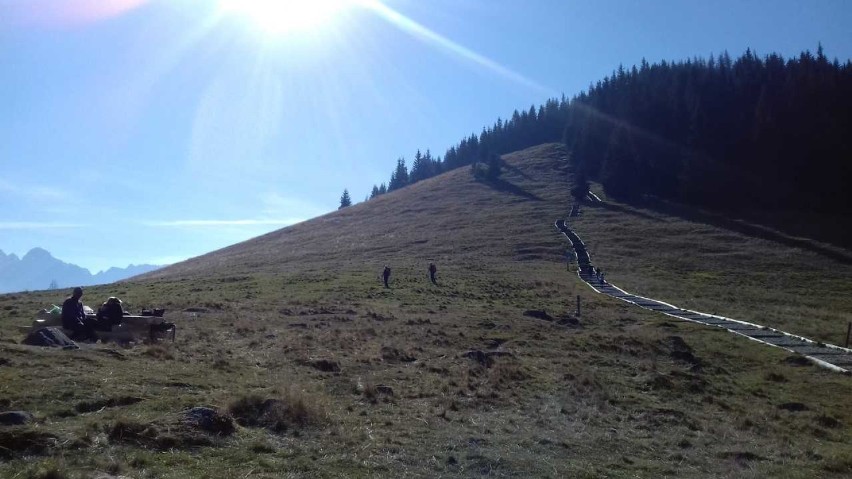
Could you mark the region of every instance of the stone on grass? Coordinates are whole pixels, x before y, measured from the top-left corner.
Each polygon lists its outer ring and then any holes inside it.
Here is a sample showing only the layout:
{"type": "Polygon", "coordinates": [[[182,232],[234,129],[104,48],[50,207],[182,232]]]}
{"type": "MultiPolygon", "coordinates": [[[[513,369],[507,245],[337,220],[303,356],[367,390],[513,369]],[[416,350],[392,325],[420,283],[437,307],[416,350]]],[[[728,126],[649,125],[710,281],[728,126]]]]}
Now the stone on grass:
{"type": "Polygon", "coordinates": [[[60,329],[56,327],[44,327],[32,332],[23,340],[23,344],[34,346],[51,347],[57,347],[65,349],[79,349],[79,346],[73,341],[60,329]]]}
{"type": "Polygon", "coordinates": [[[310,365],[316,369],[323,372],[340,372],[341,369],[339,363],[336,361],[325,359],[317,359],[309,362],[310,365]]]}
{"type": "Polygon", "coordinates": [[[235,430],[233,420],[230,415],[221,413],[216,409],[207,407],[194,407],[185,412],[185,423],[214,434],[225,436],[233,434],[235,430]]]}
{"type": "Polygon", "coordinates": [[[7,411],[5,412],[0,412],[0,425],[22,425],[27,423],[33,420],[33,416],[31,413],[24,411],[7,411]]]}
{"type": "Polygon", "coordinates": [[[526,310],[522,315],[530,317],[547,321],[552,321],[555,319],[544,310],[526,310]]]}

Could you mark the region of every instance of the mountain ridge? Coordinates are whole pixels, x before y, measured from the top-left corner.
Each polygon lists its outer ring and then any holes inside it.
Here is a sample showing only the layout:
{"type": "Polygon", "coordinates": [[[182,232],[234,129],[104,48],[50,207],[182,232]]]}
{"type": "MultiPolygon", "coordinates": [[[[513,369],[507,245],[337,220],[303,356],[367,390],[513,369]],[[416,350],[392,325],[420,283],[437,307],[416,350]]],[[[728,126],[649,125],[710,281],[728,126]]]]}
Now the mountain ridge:
{"type": "Polygon", "coordinates": [[[0,249],[0,293],[6,293],[29,290],[37,290],[48,289],[52,287],[61,288],[111,283],[156,270],[163,266],[145,264],[135,265],[131,264],[124,268],[112,267],[93,274],[90,270],[54,257],[49,251],[40,247],[34,247],[21,257],[13,253],[7,254],[0,249]]]}

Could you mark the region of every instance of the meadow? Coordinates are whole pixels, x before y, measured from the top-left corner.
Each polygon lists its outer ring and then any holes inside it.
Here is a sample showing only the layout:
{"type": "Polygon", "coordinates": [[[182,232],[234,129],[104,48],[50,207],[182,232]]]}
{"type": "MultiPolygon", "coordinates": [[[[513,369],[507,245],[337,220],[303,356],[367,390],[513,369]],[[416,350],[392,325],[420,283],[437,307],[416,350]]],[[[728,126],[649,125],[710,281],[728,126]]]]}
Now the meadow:
{"type": "MultiPolygon", "coordinates": [[[[570,209],[568,156],[562,146],[551,143],[509,155],[500,181],[477,181],[465,167],[363,203],[122,283],[87,288],[83,300],[91,306],[118,295],[130,309],[165,307],[168,320],[178,323],[177,341],[135,345],[85,344],[76,352],[21,346],[21,331],[39,309],[65,299],[63,290],[0,295],[0,410],[26,410],[36,417],[29,425],[0,426],[0,477],[73,478],[109,474],[138,478],[229,477],[847,477],[852,471],[851,378],[809,365],[799,357],[714,329],[677,321],[594,293],[566,268],[567,242],[552,225],[570,209]],[[212,427],[200,427],[186,411],[205,406],[221,415],[212,427]],[[378,276],[386,263],[393,269],[390,288],[384,288],[378,276]],[[426,267],[431,260],[438,266],[438,283],[430,284],[426,267]]],[[[770,325],[833,343],[850,317],[850,266],[825,255],[643,206],[608,200],[604,206],[586,207],[573,224],[611,281],[631,291],[686,307],[770,325]]]]}

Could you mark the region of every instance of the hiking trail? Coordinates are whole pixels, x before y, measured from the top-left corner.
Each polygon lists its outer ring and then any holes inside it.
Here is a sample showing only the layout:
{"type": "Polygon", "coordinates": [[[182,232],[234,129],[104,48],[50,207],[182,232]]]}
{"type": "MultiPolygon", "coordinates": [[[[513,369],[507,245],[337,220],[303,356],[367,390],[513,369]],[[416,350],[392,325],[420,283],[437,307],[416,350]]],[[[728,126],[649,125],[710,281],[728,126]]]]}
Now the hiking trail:
{"type": "Polygon", "coordinates": [[[554,226],[569,239],[574,249],[578,265],[578,276],[595,291],[641,307],[684,320],[725,329],[733,333],[767,345],[778,347],[804,356],[818,365],[848,375],[852,374],[852,350],[834,345],[819,342],[772,328],[726,317],[683,309],[665,302],[629,293],[608,282],[601,282],[592,272],[593,264],[585,245],[576,233],[568,227],[564,220],[557,220],[554,226]]]}

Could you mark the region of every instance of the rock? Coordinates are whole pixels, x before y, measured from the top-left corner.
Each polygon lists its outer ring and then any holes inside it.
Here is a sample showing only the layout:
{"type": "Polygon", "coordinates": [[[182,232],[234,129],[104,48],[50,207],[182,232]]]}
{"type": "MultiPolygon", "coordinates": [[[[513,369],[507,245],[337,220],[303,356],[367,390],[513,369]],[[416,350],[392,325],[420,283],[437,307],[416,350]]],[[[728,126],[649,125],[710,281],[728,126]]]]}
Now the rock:
{"type": "Polygon", "coordinates": [[[381,349],[381,355],[383,360],[391,362],[399,361],[400,362],[412,362],[416,361],[416,357],[409,354],[396,348],[384,346],[381,349]]]}
{"type": "Polygon", "coordinates": [[[390,386],[384,385],[377,385],[375,388],[377,393],[382,394],[389,396],[393,396],[394,395],[394,391],[393,390],[390,386]]]}
{"type": "Polygon", "coordinates": [[[575,328],[580,328],[582,326],[579,319],[569,314],[558,317],[557,320],[557,324],[564,326],[575,328]]]}
{"type": "Polygon", "coordinates": [[[506,342],[507,342],[507,339],[499,338],[491,338],[486,340],[486,347],[489,349],[495,349],[501,346],[506,342]]]}
{"type": "Polygon", "coordinates": [[[842,423],[837,419],[830,416],[822,415],[817,418],[818,424],[823,427],[830,428],[838,428],[842,426],[842,423]]]}
{"type": "Polygon", "coordinates": [[[490,351],[484,352],[480,350],[471,350],[462,354],[462,356],[473,360],[486,368],[491,367],[494,363],[494,357],[513,356],[513,354],[507,351],[490,351]]]}
{"type": "Polygon", "coordinates": [[[808,366],[812,366],[813,364],[809,359],[804,356],[796,354],[798,355],[793,355],[789,356],[781,361],[785,364],[796,366],[802,366],[806,367],[808,366]]]}
{"type": "Polygon", "coordinates": [[[230,415],[220,413],[217,409],[206,407],[194,407],[186,411],[184,421],[185,423],[211,433],[226,436],[233,434],[235,430],[233,420],[230,415]]]}
{"type": "Polygon", "coordinates": [[[670,390],[674,388],[674,384],[671,379],[665,376],[657,374],[646,382],[652,389],[659,390],[670,390]]]}
{"type": "Polygon", "coordinates": [[[527,310],[522,314],[525,316],[532,317],[538,319],[549,321],[553,321],[555,319],[544,310],[527,310]]]}
{"type": "Polygon", "coordinates": [[[791,402],[787,403],[779,404],[778,408],[781,409],[793,412],[807,411],[809,408],[805,404],[797,402],[791,402]]]}
{"type": "Polygon", "coordinates": [[[58,347],[64,349],[79,349],[79,346],[73,341],[60,329],[56,327],[44,327],[32,332],[23,340],[23,344],[34,346],[49,347],[58,347]]]}
{"type": "Polygon", "coordinates": [[[474,351],[469,351],[463,354],[464,357],[471,359],[475,361],[481,365],[485,367],[490,367],[493,363],[493,359],[484,352],[480,350],[472,350],[474,351]]]}
{"type": "Polygon", "coordinates": [[[104,398],[100,398],[95,400],[79,402],[75,407],[75,410],[79,413],[87,413],[99,411],[106,408],[129,406],[137,403],[143,401],[143,398],[131,396],[118,396],[120,397],[104,398]]]}
{"type": "Polygon", "coordinates": [[[696,369],[700,369],[703,364],[699,357],[695,356],[691,347],[679,336],[670,336],[660,342],[663,347],[669,350],[669,355],[671,358],[691,364],[696,369]]]}
{"type": "Polygon", "coordinates": [[[0,412],[0,425],[22,425],[27,423],[33,420],[33,415],[28,412],[24,411],[7,411],[5,412],[0,412]]]}
{"type": "Polygon", "coordinates": [[[339,363],[335,361],[326,359],[317,359],[309,362],[310,365],[316,369],[325,372],[340,372],[341,369],[339,363]]]}

